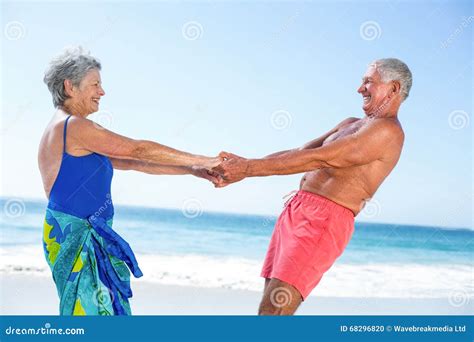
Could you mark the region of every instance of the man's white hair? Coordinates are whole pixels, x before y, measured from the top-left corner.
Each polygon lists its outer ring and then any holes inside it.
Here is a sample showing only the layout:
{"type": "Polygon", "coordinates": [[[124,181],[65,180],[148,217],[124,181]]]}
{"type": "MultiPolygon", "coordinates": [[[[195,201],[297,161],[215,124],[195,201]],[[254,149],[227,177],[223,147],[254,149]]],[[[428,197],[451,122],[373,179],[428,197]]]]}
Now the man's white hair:
{"type": "Polygon", "coordinates": [[[382,82],[396,81],[400,82],[402,99],[404,101],[409,95],[410,90],[412,86],[412,74],[410,70],[406,64],[400,60],[395,58],[387,58],[383,59],[378,59],[371,63],[371,65],[374,65],[377,69],[381,76],[382,82]]]}

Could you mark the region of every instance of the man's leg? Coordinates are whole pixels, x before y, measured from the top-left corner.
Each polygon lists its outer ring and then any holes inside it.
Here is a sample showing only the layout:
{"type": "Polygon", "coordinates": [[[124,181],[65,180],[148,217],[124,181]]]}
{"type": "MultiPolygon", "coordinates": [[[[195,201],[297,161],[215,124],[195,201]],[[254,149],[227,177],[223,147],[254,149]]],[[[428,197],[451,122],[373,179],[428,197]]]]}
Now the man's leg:
{"type": "Polygon", "coordinates": [[[263,293],[265,294],[266,291],[271,279],[269,278],[265,278],[265,281],[263,293]]]}
{"type": "Polygon", "coordinates": [[[269,279],[266,279],[263,297],[260,305],[258,315],[293,315],[301,303],[302,299],[301,295],[297,289],[291,285],[276,278],[269,279]]]}

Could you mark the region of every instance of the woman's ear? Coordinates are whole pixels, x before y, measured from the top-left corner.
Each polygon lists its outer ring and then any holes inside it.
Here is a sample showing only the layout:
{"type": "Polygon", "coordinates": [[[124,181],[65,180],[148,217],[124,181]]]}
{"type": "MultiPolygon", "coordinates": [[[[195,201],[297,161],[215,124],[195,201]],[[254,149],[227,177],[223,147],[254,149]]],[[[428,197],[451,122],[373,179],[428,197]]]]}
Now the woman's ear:
{"type": "Polygon", "coordinates": [[[68,79],[67,79],[65,80],[64,81],[64,88],[66,93],[69,97],[73,97],[72,96],[74,92],[74,87],[72,81],[68,79]]]}

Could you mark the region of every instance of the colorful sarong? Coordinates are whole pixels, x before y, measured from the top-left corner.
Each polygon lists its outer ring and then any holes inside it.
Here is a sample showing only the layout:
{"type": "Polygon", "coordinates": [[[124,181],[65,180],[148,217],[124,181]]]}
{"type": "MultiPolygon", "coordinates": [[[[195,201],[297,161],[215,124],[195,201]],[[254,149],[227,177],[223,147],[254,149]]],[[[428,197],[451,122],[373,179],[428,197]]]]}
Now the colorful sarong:
{"type": "Polygon", "coordinates": [[[130,270],[136,278],[143,276],[129,244],[111,229],[112,219],[107,220],[93,215],[86,219],[48,208],[44,222],[43,245],[46,259],[51,269],[60,300],[60,315],[132,315],[128,298],[132,298],[132,292],[130,286],[130,270]]]}

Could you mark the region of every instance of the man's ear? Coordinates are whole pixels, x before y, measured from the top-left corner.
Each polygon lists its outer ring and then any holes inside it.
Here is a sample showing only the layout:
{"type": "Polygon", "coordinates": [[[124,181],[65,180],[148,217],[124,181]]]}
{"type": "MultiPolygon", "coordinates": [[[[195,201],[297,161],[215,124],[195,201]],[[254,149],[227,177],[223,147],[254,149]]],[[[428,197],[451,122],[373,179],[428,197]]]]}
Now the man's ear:
{"type": "Polygon", "coordinates": [[[401,85],[399,81],[392,81],[391,90],[391,94],[394,95],[399,94],[401,89],[401,85]]]}
{"type": "Polygon", "coordinates": [[[73,97],[72,96],[74,92],[74,87],[72,81],[68,79],[67,79],[65,80],[64,81],[64,88],[66,93],[69,97],[73,97]]]}

